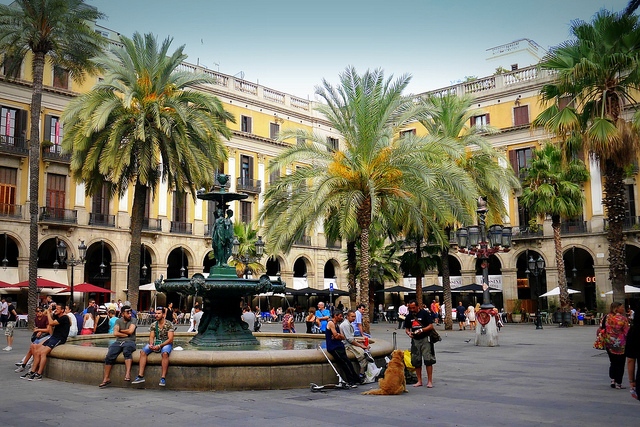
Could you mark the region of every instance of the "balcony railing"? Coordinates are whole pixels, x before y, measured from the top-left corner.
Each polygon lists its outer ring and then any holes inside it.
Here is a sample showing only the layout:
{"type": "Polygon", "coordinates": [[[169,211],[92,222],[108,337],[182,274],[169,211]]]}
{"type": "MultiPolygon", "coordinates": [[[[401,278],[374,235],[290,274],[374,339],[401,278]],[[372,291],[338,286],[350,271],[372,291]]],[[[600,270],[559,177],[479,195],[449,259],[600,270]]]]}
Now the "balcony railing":
{"type": "Polygon", "coordinates": [[[589,232],[588,225],[588,221],[574,220],[569,220],[561,223],[561,234],[580,234],[589,232]]]}
{"type": "Polygon", "coordinates": [[[104,214],[98,213],[90,213],[89,222],[90,225],[94,225],[108,227],[115,227],[115,215],[104,214]]]}
{"type": "Polygon", "coordinates": [[[513,230],[512,240],[539,238],[544,236],[542,226],[538,226],[536,231],[532,230],[528,227],[524,227],[520,228],[515,226],[513,230]]]}
{"type": "Polygon", "coordinates": [[[193,224],[184,222],[176,221],[171,221],[171,225],[170,232],[172,233],[183,234],[187,234],[191,235],[192,233],[192,225],[193,224]]]}
{"type": "Polygon", "coordinates": [[[295,240],[294,244],[304,246],[311,246],[311,237],[309,236],[301,236],[301,237],[295,240]]]}
{"type": "Polygon", "coordinates": [[[204,236],[211,236],[211,232],[212,230],[213,224],[205,224],[204,227],[204,236]]]}
{"type": "Polygon", "coordinates": [[[39,220],[43,222],[63,223],[68,224],[77,224],[77,210],[67,209],[48,207],[40,207],[40,213],[39,220]]]}
{"type": "Polygon", "coordinates": [[[237,177],[237,190],[252,193],[259,194],[261,190],[261,182],[262,181],[243,177],[237,177]]]}
{"type": "MultiPolygon", "coordinates": [[[[623,223],[623,231],[638,230],[640,230],[640,217],[636,216],[628,216],[624,218],[623,223]]],[[[604,229],[606,230],[608,229],[609,221],[606,219],[603,220],[604,224],[604,229]]]]}
{"type": "Polygon", "coordinates": [[[5,217],[22,218],[22,205],[8,204],[0,203],[0,216],[5,217]]]}
{"type": "Polygon", "coordinates": [[[162,231],[162,221],[161,219],[149,218],[145,218],[147,219],[143,219],[143,222],[142,229],[146,231],[153,231],[158,232],[162,231]]]}
{"type": "Polygon", "coordinates": [[[60,145],[51,145],[42,149],[42,155],[43,159],[57,161],[65,162],[66,163],[70,162],[71,158],[71,154],[62,154],[62,150],[60,145]]]}
{"type": "Polygon", "coordinates": [[[342,247],[342,242],[340,241],[327,241],[326,243],[326,247],[330,249],[341,249],[342,247]]]}
{"type": "Polygon", "coordinates": [[[12,136],[0,135],[0,151],[2,152],[21,155],[28,155],[28,147],[26,139],[23,137],[16,137],[12,136]]]}

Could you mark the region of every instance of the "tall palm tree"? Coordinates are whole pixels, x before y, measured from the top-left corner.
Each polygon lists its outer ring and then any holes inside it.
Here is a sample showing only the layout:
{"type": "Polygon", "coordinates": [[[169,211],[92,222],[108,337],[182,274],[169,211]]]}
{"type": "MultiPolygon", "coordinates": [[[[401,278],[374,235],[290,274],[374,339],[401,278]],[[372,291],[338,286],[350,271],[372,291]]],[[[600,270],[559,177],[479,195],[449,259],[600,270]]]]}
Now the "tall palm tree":
{"type": "Polygon", "coordinates": [[[262,273],[267,269],[255,258],[257,254],[255,244],[258,240],[258,232],[254,227],[253,221],[249,223],[239,222],[234,222],[234,233],[240,245],[238,252],[239,258],[229,261],[229,265],[236,268],[237,277],[243,277],[246,271],[252,273],[253,276],[262,273]],[[246,262],[241,260],[247,260],[246,262]]]}
{"type": "MultiPolygon", "coordinates": [[[[454,161],[461,167],[474,183],[476,194],[484,197],[490,210],[487,220],[496,223],[501,223],[506,211],[502,196],[511,190],[519,188],[520,184],[505,158],[492,147],[486,136],[497,131],[489,125],[476,120],[476,124],[471,125],[471,119],[484,113],[473,107],[474,99],[469,96],[446,95],[441,97],[430,97],[424,100],[426,115],[420,121],[430,136],[441,142],[454,141],[466,149],[460,156],[459,152],[452,152],[454,161]]],[[[441,224],[445,237],[441,255],[443,282],[444,303],[446,307],[445,328],[452,329],[453,325],[451,313],[453,307],[452,302],[448,265],[449,239],[453,222],[449,220],[441,224]]],[[[470,213],[475,211],[476,205],[475,199],[467,207],[470,213]]]]}
{"type": "Polygon", "coordinates": [[[604,180],[604,203],[608,223],[607,238],[609,245],[609,268],[615,300],[624,299],[625,267],[626,263],[624,238],[622,228],[625,216],[624,169],[637,157],[639,145],[637,128],[638,116],[636,112],[633,123],[625,120],[624,109],[636,105],[633,93],[640,88],[640,27],[637,15],[617,13],[602,10],[596,14],[590,23],[575,20],[571,26],[572,39],[551,50],[540,64],[541,69],[554,71],[556,75],[555,81],[543,87],[541,91],[542,101],[548,106],[538,118],[537,123],[541,124],[548,130],[557,134],[563,143],[570,134],[581,133],[585,151],[590,153],[599,160],[604,180]],[[568,104],[562,108],[561,103],[568,104]]]}
{"type": "Polygon", "coordinates": [[[349,297],[350,301],[350,307],[356,307],[357,303],[356,297],[357,295],[357,275],[356,271],[357,263],[357,254],[356,247],[359,236],[357,229],[350,230],[345,230],[344,224],[339,223],[340,217],[336,209],[331,212],[330,211],[324,221],[324,233],[327,241],[337,241],[346,240],[346,259],[349,297]]]}
{"type": "Polygon", "coordinates": [[[570,301],[568,291],[563,256],[560,230],[561,226],[561,218],[573,218],[581,214],[583,209],[584,197],[581,185],[589,179],[589,174],[582,160],[572,160],[567,163],[563,160],[563,152],[559,147],[548,142],[539,150],[534,150],[530,167],[527,170],[521,202],[529,209],[531,214],[538,216],[551,215],[554,238],[555,255],[558,271],[560,290],[560,302],[564,311],[568,311],[570,301]]]}
{"type": "Polygon", "coordinates": [[[29,290],[28,299],[29,327],[33,328],[38,295],[37,286],[38,221],[40,162],[40,137],[39,126],[41,115],[44,67],[46,61],[55,66],[64,67],[75,81],[81,82],[87,73],[95,72],[97,66],[89,60],[101,52],[104,39],[90,28],[88,24],[104,16],[95,9],[86,5],[83,0],[17,0],[9,6],[0,5],[0,53],[4,53],[3,64],[7,68],[6,77],[11,78],[29,52],[32,57],[32,96],[30,108],[29,161],[30,178],[29,182],[30,218],[29,249],[29,290]]]}
{"type": "Polygon", "coordinates": [[[426,205],[434,209],[429,215],[439,215],[452,209],[460,198],[452,194],[466,194],[470,186],[467,178],[456,165],[446,160],[441,146],[413,137],[397,138],[398,131],[416,119],[419,111],[412,99],[401,94],[411,79],[405,75],[394,81],[385,78],[382,70],[367,71],[359,76],[353,67],[340,74],[340,86],[334,87],[326,81],[315,92],[326,102],[317,107],[345,139],[340,149],[334,150],[322,136],[300,130],[283,132],[282,139],[297,137],[305,141],[283,151],[272,163],[272,168],[282,168],[303,162],[305,166],[295,168],[292,173],[283,177],[268,189],[265,195],[265,204],[261,216],[265,222],[268,248],[271,253],[287,249],[301,227],[309,227],[336,210],[346,230],[358,229],[360,248],[360,302],[366,305],[363,327],[368,330],[370,308],[368,304],[370,255],[369,250],[369,236],[373,219],[387,221],[386,213],[396,211],[400,205],[418,215],[427,215],[420,209],[426,205]]]}
{"type": "Polygon", "coordinates": [[[152,34],[141,35],[136,32],[131,40],[122,36],[123,47],[113,49],[110,55],[103,56],[97,63],[105,69],[105,80],[97,85],[88,93],[73,100],[62,115],[66,124],[63,149],[72,154],[71,167],[74,177],[85,182],[87,194],[94,195],[105,185],[121,198],[131,186],[134,190],[131,223],[131,238],[128,283],[128,295],[132,305],[137,306],[139,279],[141,236],[147,190],[155,191],[161,180],[167,182],[170,188],[181,190],[186,186],[194,198],[196,189],[210,187],[214,182],[214,171],[227,156],[222,140],[231,136],[225,122],[234,120],[232,115],[225,111],[219,99],[203,92],[191,90],[196,85],[214,82],[206,76],[175,70],[187,56],[183,53],[184,45],[169,55],[171,39],[167,38],[160,45],[152,34]]]}

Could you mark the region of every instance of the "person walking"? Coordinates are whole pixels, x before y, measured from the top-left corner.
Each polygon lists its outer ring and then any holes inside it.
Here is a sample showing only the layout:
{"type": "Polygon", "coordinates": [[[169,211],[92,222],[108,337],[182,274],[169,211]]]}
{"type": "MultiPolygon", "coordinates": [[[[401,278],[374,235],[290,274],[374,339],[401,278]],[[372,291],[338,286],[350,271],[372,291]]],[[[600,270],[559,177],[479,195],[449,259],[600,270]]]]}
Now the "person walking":
{"type": "Polygon", "coordinates": [[[469,322],[469,325],[471,330],[475,330],[476,324],[476,319],[475,310],[474,306],[470,304],[467,309],[465,313],[466,316],[469,322]]]}
{"type": "Polygon", "coordinates": [[[294,316],[295,311],[293,307],[288,307],[282,321],[283,334],[284,333],[296,333],[295,329],[294,316]]]}
{"type": "Polygon", "coordinates": [[[459,326],[459,330],[462,331],[463,329],[466,330],[466,326],[465,321],[466,323],[465,311],[466,311],[463,305],[462,301],[459,301],[459,305],[456,309],[456,319],[458,322],[459,326]]]}
{"type": "Polygon", "coordinates": [[[619,302],[613,302],[610,307],[610,311],[603,320],[603,324],[607,338],[605,346],[610,361],[609,374],[611,381],[611,388],[620,389],[626,388],[622,384],[626,359],[624,355],[627,335],[629,328],[629,323],[625,313],[624,305],[619,302]]]}
{"type": "Polygon", "coordinates": [[[14,329],[16,324],[17,318],[17,314],[11,298],[6,298],[7,308],[7,322],[5,326],[5,334],[7,341],[7,347],[3,348],[4,351],[12,351],[14,329]]]}

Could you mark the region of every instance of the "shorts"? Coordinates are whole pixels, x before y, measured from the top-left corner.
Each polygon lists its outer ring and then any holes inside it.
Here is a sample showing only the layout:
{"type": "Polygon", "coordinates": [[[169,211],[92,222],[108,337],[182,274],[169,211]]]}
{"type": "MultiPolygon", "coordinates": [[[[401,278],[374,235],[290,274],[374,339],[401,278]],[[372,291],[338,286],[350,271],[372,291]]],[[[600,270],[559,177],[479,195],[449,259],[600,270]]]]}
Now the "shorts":
{"type": "Polygon", "coordinates": [[[43,344],[52,336],[50,335],[46,335],[46,336],[39,338],[33,341],[34,344],[43,344]]]}
{"type": "Polygon", "coordinates": [[[12,337],[16,323],[15,321],[8,321],[5,328],[5,336],[7,336],[12,337]]]}
{"type": "Polygon", "coordinates": [[[141,350],[144,352],[148,355],[153,352],[166,353],[170,355],[172,351],[172,344],[168,344],[164,346],[161,347],[160,351],[155,351],[150,349],[150,345],[148,344],[141,350]]]}
{"type": "Polygon", "coordinates": [[[93,334],[93,329],[87,328],[83,328],[80,334],[83,335],[89,335],[93,334]]]}
{"type": "Polygon", "coordinates": [[[428,336],[418,339],[412,339],[411,346],[411,362],[414,367],[418,368],[423,365],[423,359],[425,366],[431,366],[436,363],[435,354],[433,344],[429,342],[429,337],[428,336]]]}
{"type": "Polygon", "coordinates": [[[132,356],[136,349],[136,345],[134,341],[124,341],[122,342],[116,341],[109,346],[107,354],[105,358],[105,365],[111,365],[115,364],[116,359],[121,352],[122,352],[126,361],[132,359],[132,356]]]}
{"type": "Polygon", "coordinates": [[[49,339],[43,342],[43,345],[52,349],[59,345],[64,344],[66,341],[53,336],[50,336],[49,339]]]}

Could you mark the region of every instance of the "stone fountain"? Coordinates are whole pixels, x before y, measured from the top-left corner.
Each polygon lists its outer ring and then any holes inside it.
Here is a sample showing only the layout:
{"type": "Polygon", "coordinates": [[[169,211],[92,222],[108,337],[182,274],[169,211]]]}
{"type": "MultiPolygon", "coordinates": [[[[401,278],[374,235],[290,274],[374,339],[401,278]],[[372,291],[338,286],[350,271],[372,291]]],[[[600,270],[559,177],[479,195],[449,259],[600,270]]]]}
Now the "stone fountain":
{"type": "Polygon", "coordinates": [[[232,217],[233,211],[229,209],[228,202],[248,198],[246,194],[233,193],[225,191],[225,185],[230,176],[219,173],[217,177],[222,189],[207,193],[200,193],[196,196],[202,200],[215,201],[217,207],[212,235],[212,248],[217,263],[210,269],[208,277],[196,272],[191,278],[164,279],[156,280],[156,290],[163,292],[177,292],[183,295],[198,295],[203,297],[203,314],[198,331],[190,343],[199,346],[226,346],[258,344],[257,340],[244,322],[241,321],[241,312],[240,303],[243,296],[268,292],[284,293],[285,284],[279,279],[274,284],[266,274],[257,279],[238,278],[234,267],[228,266],[227,261],[231,256],[232,244],[234,237],[232,217]]]}

